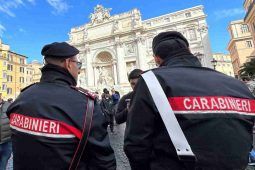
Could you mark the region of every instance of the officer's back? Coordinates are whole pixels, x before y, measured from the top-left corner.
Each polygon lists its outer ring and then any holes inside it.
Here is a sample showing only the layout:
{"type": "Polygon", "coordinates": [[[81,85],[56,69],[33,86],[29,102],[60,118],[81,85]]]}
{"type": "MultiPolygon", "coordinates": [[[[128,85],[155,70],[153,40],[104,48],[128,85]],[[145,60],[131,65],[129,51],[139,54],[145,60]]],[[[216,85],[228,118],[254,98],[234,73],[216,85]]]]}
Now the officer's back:
{"type": "MultiPolygon", "coordinates": [[[[153,41],[153,51],[155,55],[155,62],[161,66],[153,70],[165,93],[183,131],[197,159],[195,166],[199,169],[217,170],[244,169],[248,163],[248,154],[252,147],[252,134],[253,118],[255,111],[255,103],[254,98],[245,85],[241,82],[209,68],[203,68],[197,58],[190,53],[188,41],[179,32],[166,32],[158,35],[153,41]]],[[[193,165],[184,161],[179,160],[173,144],[166,129],[144,80],[140,78],[136,86],[127,120],[126,134],[124,148],[133,169],[172,170],[193,169],[193,165]]]]}
{"type": "MultiPolygon", "coordinates": [[[[78,73],[81,65],[77,59],[76,55],[79,51],[66,43],[53,43],[44,47],[42,53],[45,57],[46,64],[42,69],[42,74],[41,81],[25,89],[7,111],[10,117],[13,134],[14,169],[68,169],[76,152],[79,141],[81,139],[85,115],[88,110],[88,98],[94,99],[90,93],[82,93],[75,88],[77,80],[78,73]]],[[[110,145],[104,117],[98,104],[95,101],[94,112],[90,129],[90,134],[84,151],[77,169],[115,169],[115,159],[113,151],[110,145]]]]}

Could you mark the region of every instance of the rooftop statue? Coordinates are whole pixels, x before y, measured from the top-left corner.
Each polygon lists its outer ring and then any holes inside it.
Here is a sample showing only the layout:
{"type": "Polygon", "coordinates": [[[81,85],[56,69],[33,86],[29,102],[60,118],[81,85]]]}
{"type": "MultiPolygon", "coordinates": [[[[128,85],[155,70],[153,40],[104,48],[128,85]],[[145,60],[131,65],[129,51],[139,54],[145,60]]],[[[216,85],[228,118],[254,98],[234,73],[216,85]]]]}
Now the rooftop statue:
{"type": "Polygon", "coordinates": [[[94,13],[91,13],[89,18],[91,19],[91,23],[93,24],[97,23],[97,24],[109,19],[110,18],[110,14],[111,8],[105,8],[101,5],[97,5],[94,9],[94,13]]]}

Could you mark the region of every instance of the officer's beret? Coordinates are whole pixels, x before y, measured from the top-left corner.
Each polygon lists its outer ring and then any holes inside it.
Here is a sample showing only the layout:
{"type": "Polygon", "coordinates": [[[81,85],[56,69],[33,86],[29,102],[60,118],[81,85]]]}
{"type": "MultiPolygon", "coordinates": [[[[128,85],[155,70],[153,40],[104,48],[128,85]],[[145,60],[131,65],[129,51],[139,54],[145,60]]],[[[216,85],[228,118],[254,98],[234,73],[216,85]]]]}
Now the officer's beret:
{"type": "Polygon", "coordinates": [[[154,38],[152,43],[152,47],[154,54],[155,54],[159,45],[160,44],[164,42],[165,43],[169,42],[169,46],[171,43],[172,48],[175,49],[176,47],[179,48],[188,48],[189,46],[189,44],[186,38],[180,33],[176,31],[170,31],[166,32],[163,32],[159,34],[155,37],[154,38]]]}
{"type": "Polygon", "coordinates": [[[65,42],[53,42],[55,43],[48,44],[44,46],[41,52],[42,55],[46,57],[50,57],[63,58],[63,59],[72,57],[78,54],[79,52],[79,50],[65,42]]]}

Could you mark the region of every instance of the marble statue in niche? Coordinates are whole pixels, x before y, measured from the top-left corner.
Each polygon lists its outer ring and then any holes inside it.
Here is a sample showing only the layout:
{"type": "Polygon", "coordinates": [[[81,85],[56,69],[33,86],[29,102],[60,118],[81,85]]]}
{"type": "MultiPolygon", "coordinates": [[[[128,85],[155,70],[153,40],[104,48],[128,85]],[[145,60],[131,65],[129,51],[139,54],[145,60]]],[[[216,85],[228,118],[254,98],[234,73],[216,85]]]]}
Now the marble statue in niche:
{"type": "Polygon", "coordinates": [[[99,67],[97,67],[98,75],[97,84],[100,86],[108,86],[113,84],[113,79],[110,72],[110,68],[108,68],[108,69],[103,66],[99,67]]]}

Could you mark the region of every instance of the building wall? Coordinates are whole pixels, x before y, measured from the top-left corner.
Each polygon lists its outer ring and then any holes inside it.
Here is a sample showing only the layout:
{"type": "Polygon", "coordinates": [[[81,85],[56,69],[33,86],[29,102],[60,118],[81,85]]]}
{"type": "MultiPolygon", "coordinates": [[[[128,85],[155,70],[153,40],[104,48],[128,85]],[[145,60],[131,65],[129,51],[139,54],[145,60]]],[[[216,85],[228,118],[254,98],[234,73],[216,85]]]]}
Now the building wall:
{"type": "Polygon", "coordinates": [[[35,83],[40,81],[41,77],[41,69],[43,66],[44,65],[39,62],[35,60],[33,61],[29,64],[28,65],[28,66],[32,72],[31,77],[31,83],[35,83]]]}
{"type": "Polygon", "coordinates": [[[0,93],[2,93],[2,97],[5,97],[7,94],[6,89],[7,85],[6,87],[7,78],[6,80],[7,76],[6,69],[7,69],[6,65],[7,65],[6,61],[0,53],[0,93]]]}
{"type": "Polygon", "coordinates": [[[5,98],[6,98],[7,94],[7,64],[6,60],[7,56],[7,51],[11,48],[7,45],[2,43],[1,38],[0,41],[0,93],[2,93],[2,97],[5,98]]]}
{"type": "Polygon", "coordinates": [[[241,66],[246,62],[250,60],[251,57],[254,50],[254,44],[251,33],[248,26],[244,22],[243,20],[236,20],[238,21],[233,21],[229,24],[228,29],[231,38],[227,48],[230,53],[234,70],[234,73],[237,78],[238,74],[238,70],[239,71],[241,66]]]}
{"type": "Polygon", "coordinates": [[[26,66],[26,57],[22,55],[9,51],[7,57],[7,76],[10,76],[9,81],[7,79],[7,96],[12,98],[16,98],[19,94],[22,89],[27,86],[25,79],[26,81],[26,74],[25,70],[26,66]]]}
{"type": "MultiPolygon", "coordinates": [[[[255,0],[245,0],[244,3],[244,7],[246,11],[246,14],[244,19],[245,23],[247,23],[249,26],[251,33],[251,34],[253,38],[254,43],[255,41],[255,0]]],[[[255,47],[252,54],[254,57],[255,55],[255,47]]]]}
{"type": "Polygon", "coordinates": [[[26,86],[28,86],[33,83],[33,68],[28,64],[26,67],[25,74],[26,74],[25,78],[26,86]]]}
{"type": "Polygon", "coordinates": [[[190,48],[192,52],[199,55],[201,62],[204,66],[212,68],[211,63],[212,57],[209,40],[207,23],[206,22],[206,16],[203,10],[203,6],[198,6],[191,8],[160,16],[146,20],[142,20],[141,14],[139,10],[135,9],[119,14],[111,16],[109,12],[111,10],[98,5],[94,9],[94,13],[90,14],[91,22],[85,24],[71,29],[69,36],[69,42],[80,50],[79,58],[84,63],[82,69],[82,74],[80,74],[78,84],[84,87],[95,90],[100,90],[105,87],[109,88],[116,87],[119,91],[124,89],[128,90],[130,88],[127,78],[128,73],[135,68],[139,68],[145,70],[155,67],[151,45],[152,45],[152,40],[159,32],[175,30],[181,32],[188,40],[190,44],[190,48]]]}
{"type": "Polygon", "coordinates": [[[27,64],[27,57],[23,55],[15,53],[10,50],[10,46],[2,43],[1,38],[0,40],[0,93],[2,93],[2,97],[5,99],[12,98],[16,98],[19,94],[22,89],[27,86],[33,83],[38,82],[40,81],[41,73],[40,69],[43,65],[36,61],[31,62],[33,63],[27,64]]]}
{"type": "Polygon", "coordinates": [[[234,77],[234,72],[232,63],[230,55],[226,54],[218,53],[214,54],[213,53],[213,57],[217,62],[217,64],[215,69],[218,71],[230,76],[234,77]]]}

